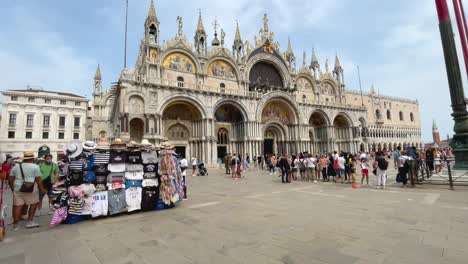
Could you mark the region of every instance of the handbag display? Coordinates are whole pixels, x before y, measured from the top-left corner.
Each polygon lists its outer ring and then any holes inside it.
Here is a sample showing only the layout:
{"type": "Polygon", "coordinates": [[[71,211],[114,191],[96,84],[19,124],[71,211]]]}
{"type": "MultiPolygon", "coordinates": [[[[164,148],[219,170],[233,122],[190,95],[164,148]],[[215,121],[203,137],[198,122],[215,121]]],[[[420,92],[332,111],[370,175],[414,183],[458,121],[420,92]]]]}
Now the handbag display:
{"type": "Polygon", "coordinates": [[[34,190],[34,186],[35,182],[26,182],[25,180],[24,173],[22,168],[22,164],[20,164],[20,169],[23,181],[23,182],[20,188],[20,192],[28,193],[32,193],[34,190]]]}

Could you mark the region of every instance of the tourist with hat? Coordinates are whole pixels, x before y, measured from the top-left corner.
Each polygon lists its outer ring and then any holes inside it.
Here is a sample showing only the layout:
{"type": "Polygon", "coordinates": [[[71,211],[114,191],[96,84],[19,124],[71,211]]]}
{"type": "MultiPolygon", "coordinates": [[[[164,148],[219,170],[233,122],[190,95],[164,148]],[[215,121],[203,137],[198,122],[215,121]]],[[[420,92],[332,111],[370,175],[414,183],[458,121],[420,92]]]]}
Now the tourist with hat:
{"type": "Polygon", "coordinates": [[[29,151],[24,153],[23,158],[23,162],[14,167],[11,171],[9,177],[9,184],[13,191],[14,220],[13,225],[13,230],[19,230],[19,222],[23,205],[28,205],[30,206],[28,214],[28,221],[26,228],[38,227],[40,225],[33,221],[33,220],[39,199],[39,195],[38,190],[46,194],[47,190],[42,186],[41,173],[39,166],[34,163],[34,153],[29,151]]]}

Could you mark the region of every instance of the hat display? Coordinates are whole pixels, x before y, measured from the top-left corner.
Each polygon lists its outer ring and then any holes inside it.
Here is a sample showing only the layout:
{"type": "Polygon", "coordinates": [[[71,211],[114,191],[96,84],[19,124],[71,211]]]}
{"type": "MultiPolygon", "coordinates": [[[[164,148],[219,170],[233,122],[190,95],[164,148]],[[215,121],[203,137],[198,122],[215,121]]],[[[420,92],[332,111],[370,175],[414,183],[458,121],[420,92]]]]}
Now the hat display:
{"type": "Polygon", "coordinates": [[[143,139],[141,143],[142,146],[153,146],[153,144],[152,144],[147,140],[149,139],[143,139]]]}
{"type": "Polygon", "coordinates": [[[34,159],[34,153],[30,151],[25,151],[23,154],[23,160],[27,160],[34,159]]]}
{"type": "Polygon", "coordinates": [[[99,150],[108,150],[110,149],[110,145],[107,139],[105,138],[101,138],[97,144],[96,149],[99,150]]]}
{"type": "Polygon", "coordinates": [[[170,144],[167,142],[163,142],[161,145],[161,149],[168,150],[174,149],[174,146],[170,144]]]}
{"type": "Polygon", "coordinates": [[[127,144],[120,139],[116,139],[111,145],[111,148],[114,149],[125,149],[127,148],[127,144]]]}
{"type": "Polygon", "coordinates": [[[83,148],[82,144],[79,142],[71,142],[73,143],[66,144],[64,149],[64,153],[70,158],[75,158],[82,154],[83,148]]]}
{"type": "Polygon", "coordinates": [[[93,141],[84,141],[82,144],[83,150],[86,151],[92,151],[96,149],[97,147],[96,143],[93,141]]]}

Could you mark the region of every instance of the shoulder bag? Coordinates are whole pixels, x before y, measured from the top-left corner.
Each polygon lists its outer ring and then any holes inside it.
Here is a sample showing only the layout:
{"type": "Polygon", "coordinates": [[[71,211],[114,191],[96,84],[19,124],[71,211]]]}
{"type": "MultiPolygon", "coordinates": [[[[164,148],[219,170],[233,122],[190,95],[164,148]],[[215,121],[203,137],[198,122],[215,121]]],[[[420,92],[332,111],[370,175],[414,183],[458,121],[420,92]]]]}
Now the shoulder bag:
{"type": "Polygon", "coordinates": [[[20,188],[20,192],[28,193],[32,193],[34,190],[34,186],[35,182],[26,182],[25,180],[24,173],[22,168],[22,164],[20,164],[20,169],[23,181],[23,182],[20,188]]]}

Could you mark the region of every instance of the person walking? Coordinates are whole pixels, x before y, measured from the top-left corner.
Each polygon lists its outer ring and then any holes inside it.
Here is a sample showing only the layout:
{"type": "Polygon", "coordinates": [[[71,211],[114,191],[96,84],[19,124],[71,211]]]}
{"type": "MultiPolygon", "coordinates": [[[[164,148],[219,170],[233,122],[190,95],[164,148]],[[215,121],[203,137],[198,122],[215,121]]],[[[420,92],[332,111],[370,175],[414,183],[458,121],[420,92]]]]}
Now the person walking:
{"type": "Polygon", "coordinates": [[[287,162],[287,158],[280,156],[279,155],[278,165],[281,172],[282,183],[288,183],[288,175],[290,167],[289,163],[287,162]]]}
{"type": "Polygon", "coordinates": [[[230,153],[228,153],[225,157],[225,167],[226,173],[227,175],[231,174],[231,160],[232,158],[230,153]]]}
{"type": "Polygon", "coordinates": [[[183,156],[181,154],[180,164],[181,172],[183,180],[183,187],[184,195],[183,200],[184,200],[188,199],[187,194],[187,187],[186,176],[186,172],[188,167],[188,163],[187,159],[183,156]]]}
{"type": "Polygon", "coordinates": [[[250,164],[249,160],[251,159],[248,158],[248,154],[247,156],[243,161],[243,168],[246,173],[249,169],[249,162],[250,164]]]}
{"type": "Polygon", "coordinates": [[[2,188],[4,185],[4,189],[7,189],[8,176],[10,172],[13,167],[13,160],[12,156],[8,155],[7,154],[6,158],[1,167],[1,171],[4,176],[3,175],[3,180],[0,176],[0,180],[5,181],[3,182],[2,183],[2,188]]]}
{"type": "Polygon", "coordinates": [[[47,195],[49,204],[48,213],[50,216],[53,212],[52,202],[55,197],[52,192],[52,187],[55,182],[59,177],[59,169],[57,164],[52,161],[53,157],[52,154],[45,154],[45,161],[39,165],[41,173],[41,179],[44,187],[47,191],[47,193],[39,192],[39,203],[37,209],[37,213],[40,217],[42,206],[42,202],[45,195],[47,195]]]}
{"type": "Polygon", "coordinates": [[[23,161],[11,170],[8,178],[10,187],[13,191],[13,205],[14,209],[13,222],[13,230],[19,230],[19,223],[21,215],[21,211],[24,205],[29,206],[28,217],[28,221],[26,228],[38,227],[40,225],[33,221],[33,220],[39,199],[39,195],[38,191],[45,193],[48,191],[43,187],[41,178],[42,176],[39,166],[34,163],[34,153],[27,151],[29,152],[24,152],[23,161]]]}
{"type": "Polygon", "coordinates": [[[297,179],[297,174],[299,165],[299,161],[295,155],[292,155],[291,166],[291,175],[292,179],[296,181],[297,179]]]}
{"type": "Polygon", "coordinates": [[[338,170],[337,172],[338,178],[342,184],[343,182],[344,184],[345,176],[345,164],[346,162],[344,157],[344,153],[341,153],[338,158],[338,170]]]}
{"type": "Polygon", "coordinates": [[[263,157],[262,155],[258,155],[257,159],[259,168],[259,170],[264,170],[264,166],[263,157]]]}
{"type": "Polygon", "coordinates": [[[400,150],[401,152],[401,147],[398,146],[396,150],[394,151],[392,156],[393,156],[395,170],[396,169],[399,167],[399,159],[401,155],[400,150]]]}
{"type": "Polygon", "coordinates": [[[315,178],[315,171],[316,161],[312,154],[309,154],[307,158],[306,157],[306,162],[305,162],[307,167],[306,180],[309,182],[313,181],[315,184],[317,181],[315,178]]]}
{"type": "Polygon", "coordinates": [[[334,181],[334,177],[336,176],[336,172],[335,168],[337,167],[337,163],[335,163],[335,159],[333,154],[330,153],[328,158],[329,160],[327,175],[327,182],[331,180],[334,181]]]}
{"type": "Polygon", "coordinates": [[[388,162],[382,154],[379,154],[375,162],[377,163],[376,170],[377,180],[378,180],[377,184],[377,188],[385,189],[386,187],[387,171],[389,163],[388,162]]]}
{"type": "Polygon", "coordinates": [[[324,183],[327,179],[327,169],[329,165],[330,161],[329,160],[326,156],[322,154],[322,155],[319,162],[320,162],[320,164],[322,175],[322,181],[324,181],[324,183]]]}
{"type": "Polygon", "coordinates": [[[270,175],[276,175],[276,171],[275,170],[277,162],[275,155],[271,155],[270,160],[269,168],[270,170],[270,175]]]}
{"type": "Polygon", "coordinates": [[[196,157],[192,157],[191,161],[192,169],[192,176],[196,176],[196,171],[198,162],[196,157]]]}
{"type": "Polygon", "coordinates": [[[360,165],[361,167],[361,173],[362,175],[361,180],[361,184],[362,186],[365,178],[367,186],[369,186],[369,165],[364,157],[363,159],[362,157],[360,165]]]}
{"type": "Polygon", "coordinates": [[[301,181],[303,181],[305,180],[307,168],[305,158],[303,153],[299,153],[298,158],[299,164],[298,162],[299,171],[301,179],[301,181]]]}
{"type": "Polygon", "coordinates": [[[402,184],[401,188],[403,188],[407,186],[407,183],[408,179],[407,175],[409,171],[409,166],[407,162],[409,160],[411,160],[412,159],[408,156],[407,155],[406,151],[402,151],[399,160],[399,167],[398,169],[399,177],[397,175],[397,179],[399,178],[400,182],[402,182],[402,184]]]}

